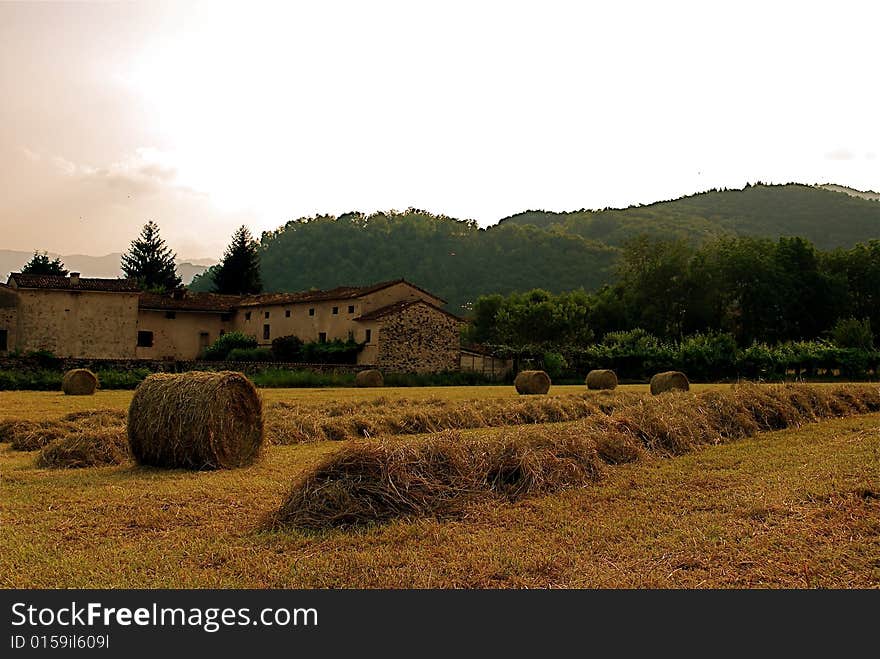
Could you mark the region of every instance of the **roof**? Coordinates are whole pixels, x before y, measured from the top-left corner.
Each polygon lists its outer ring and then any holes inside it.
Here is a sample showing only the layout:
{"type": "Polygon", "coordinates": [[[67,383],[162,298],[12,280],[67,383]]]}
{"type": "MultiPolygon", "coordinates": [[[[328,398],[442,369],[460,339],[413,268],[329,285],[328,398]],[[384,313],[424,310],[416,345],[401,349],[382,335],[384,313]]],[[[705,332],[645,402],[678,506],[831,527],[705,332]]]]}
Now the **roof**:
{"type": "Polygon", "coordinates": [[[289,293],[273,293],[249,296],[240,302],[241,307],[299,303],[306,302],[354,299],[403,283],[443,303],[447,301],[401,278],[366,286],[341,286],[327,290],[317,290],[289,293]]]}
{"type": "Polygon", "coordinates": [[[242,299],[240,296],[215,294],[216,293],[184,291],[182,294],[176,293],[159,294],[146,292],[142,293],[139,302],[139,309],[171,311],[189,311],[227,313],[233,312],[239,305],[242,299]]]}
{"type": "Polygon", "coordinates": [[[43,275],[16,273],[11,273],[9,279],[17,288],[34,289],[93,291],[128,293],[139,293],[140,289],[135,281],[130,279],[90,278],[80,277],[75,284],[69,277],[57,275],[43,275]]]}
{"type": "Polygon", "coordinates": [[[391,315],[399,313],[413,305],[422,304],[434,310],[442,313],[460,322],[466,322],[462,318],[436,305],[430,303],[422,299],[400,301],[368,312],[354,319],[360,322],[377,320],[391,315]]]}

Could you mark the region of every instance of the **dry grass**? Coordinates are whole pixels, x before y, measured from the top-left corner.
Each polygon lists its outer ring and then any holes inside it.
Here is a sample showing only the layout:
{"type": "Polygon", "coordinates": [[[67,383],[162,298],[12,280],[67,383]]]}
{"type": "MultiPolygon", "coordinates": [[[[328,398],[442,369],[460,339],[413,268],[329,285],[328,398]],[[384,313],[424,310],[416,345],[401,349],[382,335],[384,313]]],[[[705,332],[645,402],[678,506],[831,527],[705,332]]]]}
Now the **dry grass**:
{"type": "Polygon", "coordinates": [[[262,399],[253,384],[242,373],[224,372],[191,372],[179,374],[154,374],[146,378],[136,390],[128,413],[127,430],[132,456],[141,464],[162,467],[200,469],[236,468],[252,464],[259,456],[264,437],[262,399]]]}
{"type": "Polygon", "coordinates": [[[346,526],[385,521],[394,517],[447,516],[460,515],[477,500],[513,500],[593,482],[601,477],[600,457],[612,464],[636,460],[642,455],[638,446],[657,456],[681,455],[699,447],[747,437],[761,431],[795,427],[829,416],[842,416],[880,411],[880,389],[875,385],[849,385],[825,389],[796,385],[770,386],[747,385],[733,388],[725,393],[711,393],[698,396],[682,393],[637,401],[562,428],[549,426],[522,427],[491,441],[463,437],[457,433],[436,434],[420,442],[403,443],[394,437],[350,444],[296,482],[284,503],[270,521],[272,527],[289,525],[307,528],[346,526]]]}
{"type": "Polygon", "coordinates": [[[119,425],[74,432],[54,441],[42,449],[35,465],[42,468],[81,468],[117,465],[129,462],[131,457],[125,427],[119,425]]]}
{"type": "MultiPolygon", "coordinates": [[[[507,505],[476,504],[457,520],[401,519],[357,532],[262,531],[262,519],[276,508],[292,476],[307,470],[343,446],[337,443],[268,447],[266,459],[246,469],[205,472],[165,471],[128,465],[84,470],[34,470],[32,456],[0,447],[0,587],[209,588],[590,588],[601,587],[676,588],[778,587],[880,588],[880,413],[769,433],[663,460],[641,461],[608,469],[601,482],[507,505]]],[[[508,430],[478,430],[462,433],[487,440],[508,430]]]]}

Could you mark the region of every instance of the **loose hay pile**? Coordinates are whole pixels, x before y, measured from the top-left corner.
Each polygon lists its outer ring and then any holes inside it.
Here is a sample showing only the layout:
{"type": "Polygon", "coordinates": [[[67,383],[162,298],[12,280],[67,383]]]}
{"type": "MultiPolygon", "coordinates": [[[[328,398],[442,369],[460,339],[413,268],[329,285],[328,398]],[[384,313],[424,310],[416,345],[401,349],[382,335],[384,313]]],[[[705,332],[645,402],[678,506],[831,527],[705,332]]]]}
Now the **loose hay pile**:
{"type": "Polygon", "coordinates": [[[234,468],[249,465],[258,458],[263,441],[262,401],[255,387],[242,373],[226,372],[191,372],[180,374],[154,374],[146,378],[136,390],[128,411],[128,436],[132,455],[138,463],[160,467],[200,469],[234,468]]]}
{"type": "Polygon", "coordinates": [[[596,415],[566,426],[523,427],[507,432],[495,440],[464,436],[451,431],[436,434],[422,441],[404,441],[388,438],[350,444],[297,481],[279,510],[272,517],[269,525],[320,528],[357,525],[404,517],[445,517],[458,515],[476,500],[511,500],[590,483],[601,477],[602,465],[636,461],[649,456],[666,456],[682,454],[700,447],[752,436],[759,432],[794,427],[827,417],[880,411],[880,389],[875,385],[849,385],[833,387],[794,385],[762,386],[748,385],[696,395],[684,392],[641,400],[607,415],[596,415]]]}
{"type": "Polygon", "coordinates": [[[536,370],[530,371],[521,371],[515,378],[514,385],[517,392],[521,395],[539,395],[548,393],[551,385],[551,380],[548,374],[544,371],[536,370]]]}
{"type": "Polygon", "coordinates": [[[375,369],[358,371],[355,378],[355,383],[357,387],[384,387],[384,378],[381,372],[375,369]]]}
{"type": "Polygon", "coordinates": [[[456,515],[474,501],[494,496],[508,500],[516,500],[528,495],[551,491],[566,485],[579,485],[599,479],[600,462],[595,447],[590,440],[554,441],[545,437],[519,437],[515,435],[500,441],[465,440],[456,431],[445,431],[420,442],[403,442],[388,440],[356,443],[344,448],[317,468],[291,492],[279,511],[270,520],[274,527],[289,525],[311,528],[354,525],[399,517],[444,516],[456,515]]]}
{"type": "Polygon", "coordinates": [[[62,390],[65,395],[93,395],[98,387],[99,383],[97,376],[91,371],[87,369],[74,369],[66,372],[62,379],[62,390]]]}
{"type": "Polygon", "coordinates": [[[654,375],[651,379],[650,384],[650,391],[652,395],[656,395],[670,391],[688,391],[690,387],[688,379],[685,374],[677,371],[669,371],[654,375]]]}
{"type": "Polygon", "coordinates": [[[600,369],[596,370],[591,370],[588,374],[585,381],[586,385],[589,390],[612,390],[616,388],[618,384],[618,380],[614,371],[606,369],[600,369]]]}
{"type": "Polygon", "coordinates": [[[43,468],[82,468],[123,464],[129,460],[130,456],[125,426],[119,425],[71,433],[45,446],[40,453],[36,465],[43,468]]]}

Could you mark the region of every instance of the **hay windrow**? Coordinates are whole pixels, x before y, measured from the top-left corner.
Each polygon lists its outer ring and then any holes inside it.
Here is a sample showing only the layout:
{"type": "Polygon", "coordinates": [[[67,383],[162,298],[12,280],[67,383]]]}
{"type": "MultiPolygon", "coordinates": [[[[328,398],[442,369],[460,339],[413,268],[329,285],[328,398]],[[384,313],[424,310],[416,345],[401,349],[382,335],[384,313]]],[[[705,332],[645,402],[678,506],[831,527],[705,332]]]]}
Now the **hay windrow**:
{"type": "Polygon", "coordinates": [[[62,379],[62,390],[65,395],[93,395],[99,385],[99,380],[95,373],[87,369],[73,369],[66,372],[62,379]]]}
{"type": "Polygon", "coordinates": [[[128,440],[124,426],[119,425],[114,427],[101,427],[95,430],[74,432],[54,441],[43,448],[38,457],[36,465],[42,468],[82,468],[125,464],[130,458],[128,440]]]}
{"type": "Polygon", "coordinates": [[[273,527],[329,528],[380,522],[401,517],[446,517],[459,515],[477,500],[512,500],[589,484],[601,478],[603,465],[633,462],[649,456],[663,457],[682,454],[700,447],[750,437],[762,431],[783,429],[829,417],[880,410],[880,387],[873,385],[847,385],[835,387],[813,387],[801,385],[744,386],[696,395],[685,391],[639,401],[618,408],[608,415],[595,415],[564,426],[524,426],[506,431],[497,440],[463,435],[448,430],[420,440],[403,441],[387,438],[351,443],[298,480],[270,522],[273,527]]]}
{"type": "Polygon", "coordinates": [[[262,400],[254,385],[241,373],[225,372],[191,372],[179,374],[154,374],[145,379],[137,389],[129,407],[127,428],[132,455],[138,463],[160,467],[198,469],[237,468],[251,464],[259,457],[264,439],[262,400]]]}

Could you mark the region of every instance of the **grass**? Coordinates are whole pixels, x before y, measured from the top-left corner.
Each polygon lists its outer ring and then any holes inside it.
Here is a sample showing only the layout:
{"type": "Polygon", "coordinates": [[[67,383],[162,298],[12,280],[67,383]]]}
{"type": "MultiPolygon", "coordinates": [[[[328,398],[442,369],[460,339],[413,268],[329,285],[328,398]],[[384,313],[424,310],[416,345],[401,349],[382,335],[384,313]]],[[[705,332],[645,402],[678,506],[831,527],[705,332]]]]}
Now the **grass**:
{"type": "MultiPolygon", "coordinates": [[[[33,454],[0,449],[0,587],[392,587],[879,587],[880,575],[880,413],[828,421],[707,448],[669,459],[652,458],[609,468],[600,483],[508,504],[477,504],[455,520],[414,519],[350,531],[265,530],[265,523],[289,490],[291,482],[346,445],[335,442],[269,447],[264,460],[243,470],[194,473],[125,466],[73,470],[35,469],[33,454]]],[[[83,403],[69,398],[61,404],[31,392],[0,400],[3,410],[38,419],[44,409],[60,416],[83,403]]],[[[124,392],[100,392],[91,407],[125,406],[124,392]]],[[[492,438],[507,430],[482,429],[461,431],[465,437],[492,438]]]]}

